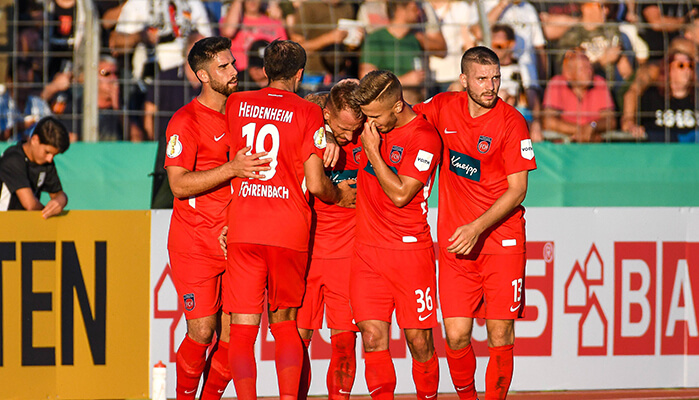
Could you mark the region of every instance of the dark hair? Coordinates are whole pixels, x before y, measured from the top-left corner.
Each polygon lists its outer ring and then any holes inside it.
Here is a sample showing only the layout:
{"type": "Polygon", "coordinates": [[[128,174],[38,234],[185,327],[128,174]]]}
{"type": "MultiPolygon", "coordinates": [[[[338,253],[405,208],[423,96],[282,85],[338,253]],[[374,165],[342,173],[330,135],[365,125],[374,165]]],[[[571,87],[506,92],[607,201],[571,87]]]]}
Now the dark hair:
{"type": "Polygon", "coordinates": [[[386,1],[386,6],[387,16],[389,20],[393,20],[395,16],[396,9],[399,7],[405,7],[411,2],[415,0],[388,0],[390,1],[386,1]]]}
{"type": "Polygon", "coordinates": [[[360,106],[369,104],[374,101],[399,101],[402,97],[402,87],[396,75],[389,71],[385,70],[375,70],[370,72],[362,78],[358,86],[353,93],[353,101],[360,106]]]}
{"type": "Polygon", "coordinates": [[[483,46],[477,46],[472,48],[471,48],[464,53],[461,60],[461,72],[465,74],[469,65],[475,63],[482,65],[500,65],[499,59],[495,52],[488,48],[483,46]]]}
{"type": "Polygon", "coordinates": [[[506,38],[510,41],[514,41],[515,39],[515,34],[514,30],[510,25],[504,24],[496,24],[491,27],[492,33],[502,32],[505,33],[506,38]]]}
{"type": "Polygon", "coordinates": [[[248,59],[248,68],[253,67],[257,67],[262,68],[264,64],[263,65],[263,60],[266,48],[270,43],[265,40],[261,39],[257,40],[250,44],[250,46],[247,51],[248,59]]]}
{"type": "Polygon", "coordinates": [[[231,40],[228,38],[215,36],[213,37],[208,37],[198,40],[192,47],[188,55],[188,64],[195,73],[199,70],[206,68],[207,64],[221,51],[230,50],[231,46],[231,40]]]}
{"type": "Polygon", "coordinates": [[[355,102],[353,98],[355,90],[360,86],[355,80],[346,79],[337,83],[332,87],[325,106],[331,108],[334,112],[338,112],[342,110],[349,110],[358,118],[362,117],[361,107],[355,102]]]}
{"type": "Polygon", "coordinates": [[[306,60],[306,53],[303,47],[299,44],[290,40],[275,40],[269,44],[265,50],[264,59],[263,58],[265,72],[270,82],[273,81],[290,79],[300,70],[305,68],[306,60]]]}
{"type": "Polygon", "coordinates": [[[69,133],[65,126],[56,118],[52,116],[48,116],[41,119],[37,124],[32,135],[37,136],[41,144],[53,146],[59,150],[59,154],[65,152],[69,147],[70,142],[69,137],[69,133]]]}

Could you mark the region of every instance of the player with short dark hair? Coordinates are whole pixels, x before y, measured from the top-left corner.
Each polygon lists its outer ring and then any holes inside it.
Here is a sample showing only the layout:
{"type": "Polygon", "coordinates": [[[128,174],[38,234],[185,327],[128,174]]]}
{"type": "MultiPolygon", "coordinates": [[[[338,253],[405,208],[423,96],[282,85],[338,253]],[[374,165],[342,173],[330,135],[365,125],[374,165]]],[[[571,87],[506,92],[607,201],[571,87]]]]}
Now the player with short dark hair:
{"type": "Polygon", "coordinates": [[[55,156],[66,151],[69,146],[69,133],[63,124],[54,117],[50,116],[42,119],[38,122],[29,140],[15,145],[7,149],[0,159],[0,211],[15,210],[41,210],[44,219],[60,214],[66,206],[68,199],[63,189],[53,160],[55,156]],[[49,193],[50,199],[44,207],[40,200],[40,195],[42,191],[49,193]]]}
{"type": "Polygon", "coordinates": [[[184,307],[187,324],[187,333],[177,351],[177,399],[194,399],[202,373],[206,377],[200,399],[220,399],[230,379],[227,353],[229,337],[228,316],[221,313],[222,276],[226,266],[225,256],[217,245],[217,237],[225,223],[226,210],[230,200],[230,180],[234,177],[259,178],[259,173],[269,169],[264,151],[251,155],[244,155],[250,148],[240,149],[229,162],[227,141],[224,137],[229,136],[224,115],[226,98],[237,89],[237,73],[228,38],[210,37],[198,41],[191,49],[188,57],[191,67],[202,84],[201,94],[174,114],[168,125],[166,134],[168,143],[165,164],[171,188],[175,197],[168,241],[168,247],[173,282],[184,307]],[[215,332],[218,339],[207,360],[207,352],[215,332]]]}
{"type": "Polygon", "coordinates": [[[414,107],[440,132],[444,143],[443,154],[444,163],[440,172],[438,229],[439,253],[439,297],[447,339],[446,353],[452,379],[460,399],[476,400],[477,396],[474,380],[476,358],[471,346],[473,318],[486,318],[490,359],[486,373],[486,399],[503,399],[507,396],[513,372],[514,319],[523,317],[524,304],[525,247],[524,210],[521,204],[527,192],[528,171],[537,168],[526,122],[518,110],[497,98],[500,82],[500,67],[497,55],[487,47],[474,47],[465,52],[462,58],[460,81],[466,91],[442,93],[414,107]]]}
{"type": "Polygon", "coordinates": [[[367,386],[373,399],[392,399],[396,384],[395,370],[389,351],[390,326],[394,309],[398,324],[404,331],[413,361],[413,374],[418,399],[433,399],[437,394],[439,379],[439,363],[434,348],[432,328],[437,326],[435,259],[433,244],[427,219],[427,201],[440,159],[441,143],[438,133],[404,101],[402,87],[397,77],[389,71],[371,71],[360,82],[354,96],[367,118],[361,137],[362,151],[358,181],[356,243],[352,260],[350,282],[350,297],[354,318],[361,332],[365,355],[365,374],[367,386]]]}
{"type": "MultiPolygon", "coordinates": [[[[348,399],[355,379],[356,365],[355,345],[357,328],[353,321],[349,298],[349,283],[350,263],[355,237],[355,210],[325,203],[313,199],[314,219],[312,235],[311,260],[306,279],[306,292],[297,316],[299,331],[305,346],[304,367],[302,372],[299,399],[307,398],[311,374],[308,350],[314,330],[322,328],[324,314],[331,333],[331,356],[326,379],[329,399],[348,399]]],[[[346,79],[335,84],[328,93],[312,94],[305,97],[322,107],[327,135],[332,135],[341,147],[339,159],[335,167],[326,167],[325,172],[335,185],[345,181],[354,182],[357,176],[359,155],[361,150],[359,135],[364,119],[361,109],[351,101],[352,94],[359,81],[346,79]]]]}
{"type": "Polygon", "coordinates": [[[270,80],[269,86],[260,90],[236,93],[230,96],[226,105],[226,117],[231,138],[229,143],[232,151],[248,145],[258,152],[267,152],[270,158],[269,169],[260,181],[237,179],[233,181],[233,199],[229,209],[227,238],[228,264],[225,280],[227,284],[224,309],[231,314],[231,341],[229,359],[238,399],[256,399],[256,367],[254,348],[263,309],[266,301],[271,332],[275,339],[275,356],[280,396],[282,400],[297,398],[303,359],[303,345],[297,329],[296,314],[304,295],[312,210],[308,203],[310,193],[319,201],[346,206],[354,205],[354,190],[345,185],[334,186],[324,172],[322,151],[325,146],[325,131],[321,108],[295,95],[304,72],[305,52],[297,42],[276,40],[267,47],[264,57],[265,70],[270,80]]]}

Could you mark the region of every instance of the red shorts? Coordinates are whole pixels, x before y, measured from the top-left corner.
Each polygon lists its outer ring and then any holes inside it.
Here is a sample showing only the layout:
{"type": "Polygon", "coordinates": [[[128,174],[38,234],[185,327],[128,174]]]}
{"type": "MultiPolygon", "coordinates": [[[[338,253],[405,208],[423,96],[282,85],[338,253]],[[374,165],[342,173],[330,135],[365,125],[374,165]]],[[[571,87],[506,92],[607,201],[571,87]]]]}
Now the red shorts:
{"type": "Polygon", "coordinates": [[[169,251],[170,264],[172,273],[172,279],[180,299],[183,303],[186,320],[201,318],[215,314],[221,309],[222,302],[221,298],[222,294],[222,277],[226,269],[226,261],[224,256],[217,256],[169,251]]]}
{"type": "Polygon", "coordinates": [[[224,311],[241,314],[259,314],[263,311],[265,292],[267,295],[268,309],[273,312],[280,308],[284,309],[300,307],[303,298],[305,287],[305,282],[304,278],[307,265],[308,253],[281,247],[242,243],[228,243],[228,267],[224,279],[226,293],[224,307],[224,311]]]}
{"type": "Polygon", "coordinates": [[[298,309],[297,320],[298,327],[304,329],[322,329],[323,312],[325,308],[327,326],[331,329],[350,331],[359,331],[354,323],[349,298],[350,258],[329,259],[317,258],[312,258],[306,281],[306,290],[302,306],[298,309]]]}
{"type": "Polygon", "coordinates": [[[525,275],[525,254],[485,254],[464,256],[450,253],[445,248],[440,248],[439,269],[439,282],[440,304],[443,318],[462,317],[509,320],[524,317],[525,299],[524,281],[525,275]]]}
{"type": "Polygon", "coordinates": [[[394,308],[399,328],[429,329],[438,325],[437,317],[435,260],[433,247],[413,250],[396,250],[373,247],[357,243],[352,260],[350,283],[350,299],[355,321],[376,320],[391,322],[394,308]]]}

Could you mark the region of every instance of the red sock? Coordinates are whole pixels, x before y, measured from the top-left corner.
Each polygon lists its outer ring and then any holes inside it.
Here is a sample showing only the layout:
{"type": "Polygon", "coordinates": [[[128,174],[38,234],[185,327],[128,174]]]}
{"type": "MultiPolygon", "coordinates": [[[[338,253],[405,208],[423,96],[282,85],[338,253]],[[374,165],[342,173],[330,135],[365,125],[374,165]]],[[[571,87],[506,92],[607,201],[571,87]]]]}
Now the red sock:
{"type": "Polygon", "coordinates": [[[259,326],[255,325],[230,324],[230,338],[228,355],[229,365],[238,400],[243,400],[256,399],[256,380],[257,374],[254,350],[256,339],[258,334],[259,326]]]}
{"type": "Polygon", "coordinates": [[[309,347],[312,339],[302,339],[303,345],[304,345],[303,362],[300,381],[298,397],[299,400],[306,400],[308,395],[309,390],[311,381],[311,366],[309,352],[309,347]]]}
{"type": "Polygon", "coordinates": [[[501,400],[506,398],[511,382],[513,374],[513,345],[505,345],[507,346],[489,347],[489,353],[490,357],[486,371],[486,391],[485,400],[501,400]]]}
{"type": "Polygon", "coordinates": [[[446,346],[446,353],[450,374],[455,388],[460,400],[477,400],[477,395],[474,382],[474,378],[476,367],[476,358],[470,342],[465,348],[457,350],[453,350],[446,346]]]}
{"type": "Polygon", "coordinates": [[[354,332],[343,332],[331,336],[332,351],[327,376],[327,384],[329,399],[334,400],[349,399],[350,393],[355,379],[356,369],[356,353],[355,349],[356,335],[354,332]]]}
{"type": "Polygon", "coordinates": [[[420,362],[414,359],[412,361],[412,372],[417,394],[417,398],[427,400],[436,399],[436,397],[439,385],[439,361],[435,352],[431,358],[425,362],[420,362]]]}
{"type": "Polygon", "coordinates": [[[368,389],[373,400],[393,400],[396,383],[396,375],[394,366],[388,349],[383,351],[367,352],[364,354],[365,362],[365,377],[368,389]]]}
{"type": "Polygon", "coordinates": [[[192,400],[195,398],[201,376],[206,363],[206,352],[209,344],[202,344],[194,341],[187,334],[177,350],[176,366],[177,380],[176,388],[177,400],[192,400]]]}
{"type": "Polygon", "coordinates": [[[292,320],[275,323],[270,325],[271,331],[275,339],[275,360],[279,386],[280,400],[295,399],[298,397],[301,371],[303,364],[303,343],[298,333],[296,321],[292,320]]]}
{"type": "Polygon", "coordinates": [[[227,342],[218,341],[214,349],[209,356],[209,368],[204,383],[200,400],[220,400],[231,378],[231,373],[229,365],[228,354],[229,347],[227,342]]]}

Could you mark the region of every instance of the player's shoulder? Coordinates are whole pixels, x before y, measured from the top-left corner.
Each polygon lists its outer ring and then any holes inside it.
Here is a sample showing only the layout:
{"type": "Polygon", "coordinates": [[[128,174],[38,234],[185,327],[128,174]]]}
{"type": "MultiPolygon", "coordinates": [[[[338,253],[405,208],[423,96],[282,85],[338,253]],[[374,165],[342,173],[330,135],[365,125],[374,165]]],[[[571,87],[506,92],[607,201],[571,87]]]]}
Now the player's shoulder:
{"type": "Polygon", "coordinates": [[[20,162],[24,163],[26,159],[26,156],[24,152],[22,146],[22,142],[7,148],[0,158],[0,165],[3,165],[7,163],[13,163],[20,162]]]}

